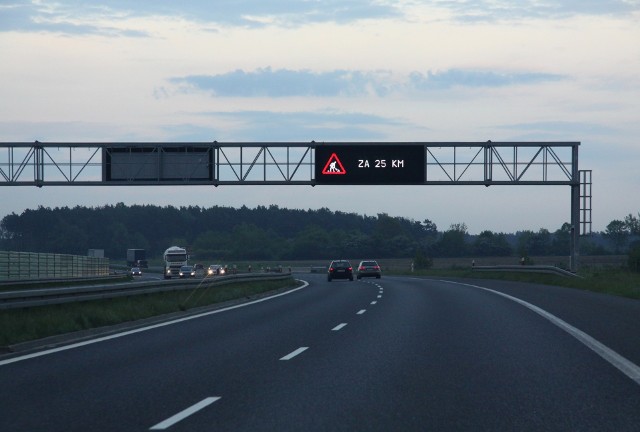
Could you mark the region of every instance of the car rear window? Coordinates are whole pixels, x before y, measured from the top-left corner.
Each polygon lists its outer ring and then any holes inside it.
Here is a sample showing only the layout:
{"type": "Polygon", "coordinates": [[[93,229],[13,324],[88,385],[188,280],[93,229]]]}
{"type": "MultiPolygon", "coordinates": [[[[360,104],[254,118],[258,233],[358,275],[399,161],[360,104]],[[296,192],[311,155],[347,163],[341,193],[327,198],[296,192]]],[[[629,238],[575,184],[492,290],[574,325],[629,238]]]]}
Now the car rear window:
{"type": "Polygon", "coordinates": [[[361,264],[364,266],[376,266],[377,264],[377,262],[375,261],[365,261],[361,264]]]}
{"type": "Polygon", "coordinates": [[[346,268],[350,266],[351,265],[347,262],[343,261],[339,262],[334,262],[333,267],[336,268],[346,268]]]}

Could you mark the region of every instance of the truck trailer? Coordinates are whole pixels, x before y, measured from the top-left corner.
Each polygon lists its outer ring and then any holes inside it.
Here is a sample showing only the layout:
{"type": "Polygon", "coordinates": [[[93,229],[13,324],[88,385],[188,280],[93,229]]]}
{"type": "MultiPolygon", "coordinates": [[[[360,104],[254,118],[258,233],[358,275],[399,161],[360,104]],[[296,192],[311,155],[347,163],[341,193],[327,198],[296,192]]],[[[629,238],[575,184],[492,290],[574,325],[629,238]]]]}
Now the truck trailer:
{"type": "Polygon", "coordinates": [[[142,268],[148,268],[148,262],[146,257],[146,253],[145,249],[127,249],[127,266],[134,266],[142,268]]]}

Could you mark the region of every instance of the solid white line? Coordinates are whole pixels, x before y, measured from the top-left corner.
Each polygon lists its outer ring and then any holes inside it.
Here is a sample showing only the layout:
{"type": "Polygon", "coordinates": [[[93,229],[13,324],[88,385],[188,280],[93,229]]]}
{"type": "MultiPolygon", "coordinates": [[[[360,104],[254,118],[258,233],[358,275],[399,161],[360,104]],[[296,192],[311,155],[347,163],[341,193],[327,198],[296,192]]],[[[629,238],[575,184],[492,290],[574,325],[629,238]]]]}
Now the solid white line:
{"type": "Polygon", "coordinates": [[[299,348],[287,355],[279,359],[282,360],[289,360],[295,357],[303,352],[309,348],[307,347],[301,347],[299,348]]]}
{"type": "Polygon", "coordinates": [[[309,283],[305,281],[301,281],[305,283],[300,287],[278,294],[249,302],[236,305],[199,314],[173,320],[145,327],[135,329],[107,336],[50,349],[0,361],[1,366],[29,359],[47,355],[84,346],[96,343],[110,340],[154,329],[208,316],[251,305],[269,300],[292,293],[299,290],[307,287],[309,283]]]}
{"type": "Polygon", "coordinates": [[[345,327],[348,324],[346,323],[342,323],[332,329],[332,331],[338,331],[345,327]]]}
{"type": "Polygon", "coordinates": [[[361,315],[365,313],[366,311],[366,309],[363,309],[358,312],[356,313],[359,315],[361,315]]]}
{"type": "Polygon", "coordinates": [[[150,428],[150,430],[164,430],[183,420],[188,417],[201,410],[211,404],[220,399],[220,397],[209,397],[190,407],[173,416],[150,428]]]}
{"type": "Polygon", "coordinates": [[[369,304],[373,305],[377,304],[377,301],[373,301],[369,304]]]}
{"type": "Polygon", "coordinates": [[[480,286],[449,281],[441,280],[443,282],[467,286],[481,289],[507,298],[524,306],[548,320],[568,333],[593,351],[605,360],[618,369],[638,384],[640,384],[640,367],[614,351],[592,337],[552,314],[536,306],[525,301],[501,292],[480,286]]]}

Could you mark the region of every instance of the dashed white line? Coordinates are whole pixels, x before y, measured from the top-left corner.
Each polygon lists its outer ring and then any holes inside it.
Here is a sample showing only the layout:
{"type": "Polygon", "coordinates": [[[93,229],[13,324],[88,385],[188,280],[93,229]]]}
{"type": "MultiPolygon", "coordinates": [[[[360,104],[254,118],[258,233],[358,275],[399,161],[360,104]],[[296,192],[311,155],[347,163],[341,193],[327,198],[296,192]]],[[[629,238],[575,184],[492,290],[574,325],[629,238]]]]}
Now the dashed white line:
{"type": "Polygon", "coordinates": [[[356,313],[359,315],[361,315],[365,313],[366,311],[366,309],[363,309],[358,312],[356,313]]]}
{"type": "Polygon", "coordinates": [[[377,304],[377,301],[373,301],[369,304],[373,305],[377,304]]]}
{"type": "Polygon", "coordinates": [[[299,348],[285,356],[279,359],[284,361],[289,360],[295,357],[303,352],[309,348],[310,347],[301,347],[299,348]]]}
{"type": "Polygon", "coordinates": [[[348,324],[346,323],[342,323],[338,325],[331,330],[333,331],[338,331],[345,327],[348,324]]]}
{"type": "Polygon", "coordinates": [[[382,295],[378,295],[377,298],[382,298],[382,295]]]}
{"type": "Polygon", "coordinates": [[[167,419],[161,422],[150,428],[150,430],[164,430],[168,428],[190,416],[215,402],[221,398],[219,397],[209,397],[167,419]]]}

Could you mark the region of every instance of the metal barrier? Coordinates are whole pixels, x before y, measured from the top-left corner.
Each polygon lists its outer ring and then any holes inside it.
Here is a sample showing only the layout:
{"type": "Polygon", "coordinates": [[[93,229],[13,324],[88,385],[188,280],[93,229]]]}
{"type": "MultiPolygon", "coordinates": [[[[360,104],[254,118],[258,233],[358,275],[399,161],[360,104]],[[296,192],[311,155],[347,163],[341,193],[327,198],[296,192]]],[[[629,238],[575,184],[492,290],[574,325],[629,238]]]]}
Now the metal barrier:
{"type": "Polygon", "coordinates": [[[473,266],[472,271],[493,271],[516,272],[545,273],[571,277],[581,277],[574,273],[554,266],[538,265],[498,265],[494,266],[473,266]]]}
{"type": "Polygon", "coordinates": [[[192,290],[203,285],[204,288],[231,283],[255,281],[280,280],[291,278],[291,273],[246,273],[234,275],[209,277],[201,279],[194,278],[167,280],[145,281],[97,285],[74,286],[55,288],[21,290],[17,291],[0,292],[0,310],[43,306],[84,301],[99,300],[121,297],[129,297],[147,294],[153,294],[170,291],[192,290]]]}
{"type": "Polygon", "coordinates": [[[4,251],[0,251],[0,281],[16,281],[50,279],[78,278],[109,275],[109,258],[104,258],[59,254],[4,251]]]}

